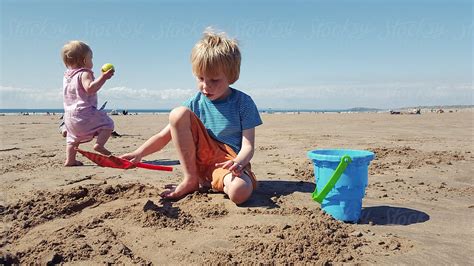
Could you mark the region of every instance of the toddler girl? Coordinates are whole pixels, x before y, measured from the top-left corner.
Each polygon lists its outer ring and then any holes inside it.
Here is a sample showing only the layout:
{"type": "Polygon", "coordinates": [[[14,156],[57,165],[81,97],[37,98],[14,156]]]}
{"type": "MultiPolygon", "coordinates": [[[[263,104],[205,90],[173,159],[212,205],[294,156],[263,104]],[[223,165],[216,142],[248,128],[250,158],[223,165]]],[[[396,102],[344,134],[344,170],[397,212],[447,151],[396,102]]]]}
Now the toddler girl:
{"type": "Polygon", "coordinates": [[[93,54],[91,48],[86,44],[80,41],[70,41],[64,45],[61,52],[63,61],[67,68],[63,80],[64,120],[67,133],[66,142],[67,142],[65,166],[79,166],[83,164],[76,160],[76,148],[82,143],[90,141],[97,135],[97,140],[94,146],[94,150],[103,154],[108,155],[112,154],[104,146],[111,134],[114,128],[114,123],[104,110],[97,110],[97,92],[104,84],[109,79],[114,75],[114,69],[111,69],[101,74],[99,78],[95,79],[92,70],[93,65],[92,58],[93,54]]]}

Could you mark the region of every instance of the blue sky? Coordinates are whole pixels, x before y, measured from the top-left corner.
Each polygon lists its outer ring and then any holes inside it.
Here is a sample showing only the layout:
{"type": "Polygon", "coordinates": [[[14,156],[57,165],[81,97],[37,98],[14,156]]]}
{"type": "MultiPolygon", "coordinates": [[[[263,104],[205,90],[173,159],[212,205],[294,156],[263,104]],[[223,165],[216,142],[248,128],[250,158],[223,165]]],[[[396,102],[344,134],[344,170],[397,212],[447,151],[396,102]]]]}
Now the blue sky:
{"type": "Polygon", "coordinates": [[[0,108],[62,108],[62,76],[65,69],[60,57],[61,46],[69,40],[78,39],[87,42],[94,51],[94,72],[98,75],[101,64],[109,62],[116,66],[116,75],[99,92],[99,103],[108,100],[108,108],[142,108],[153,109],[172,108],[197,92],[189,61],[190,50],[208,25],[226,32],[240,41],[242,56],[241,77],[233,86],[251,95],[260,108],[293,108],[332,109],[356,107],[393,108],[407,106],[432,105],[473,104],[472,68],[473,60],[473,1],[423,1],[419,0],[407,1],[129,1],[16,1],[1,0],[1,43],[0,108]]]}

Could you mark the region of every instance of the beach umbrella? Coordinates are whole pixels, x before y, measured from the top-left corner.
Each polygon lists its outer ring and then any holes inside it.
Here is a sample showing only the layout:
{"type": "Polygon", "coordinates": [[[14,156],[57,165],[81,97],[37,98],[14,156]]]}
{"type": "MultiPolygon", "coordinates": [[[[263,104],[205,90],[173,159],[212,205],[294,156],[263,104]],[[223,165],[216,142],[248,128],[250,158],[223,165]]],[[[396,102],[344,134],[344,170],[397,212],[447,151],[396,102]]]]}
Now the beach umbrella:
{"type": "Polygon", "coordinates": [[[96,153],[86,151],[79,149],[75,149],[80,153],[90,160],[98,165],[103,167],[107,167],[123,169],[129,169],[137,167],[149,169],[154,170],[168,171],[172,171],[173,169],[172,167],[168,166],[157,165],[139,162],[137,163],[133,163],[125,159],[121,158],[111,155],[108,156],[96,153]]]}

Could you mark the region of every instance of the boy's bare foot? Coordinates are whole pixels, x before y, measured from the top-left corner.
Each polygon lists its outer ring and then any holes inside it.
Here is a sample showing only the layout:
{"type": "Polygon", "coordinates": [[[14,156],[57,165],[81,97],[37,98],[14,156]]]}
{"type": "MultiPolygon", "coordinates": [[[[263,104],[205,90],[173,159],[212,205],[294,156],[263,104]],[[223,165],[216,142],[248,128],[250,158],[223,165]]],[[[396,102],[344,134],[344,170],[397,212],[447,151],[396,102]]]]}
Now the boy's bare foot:
{"type": "Polygon", "coordinates": [[[83,166],[83,163],[82,162],[75,160],[77,161],[71,162],[67,162],[63,165],[67,167],[78,166],[83,166]]]}
{"type": "Polygon", "coordinates": [[[161,197],[167,199],[178,200],[182,198],[188,194],[193,193],[193,192],[198,190],[199,188],[199,183],[195,184],[191,183],[187,183],[181,182],[178,186],[174,185],[166,185],[165,188],[169,190],[160,194],[161,197]]]}
{"type": "Polygon", "coordinates": [[[98,144],[95,144],[93,148],[96,151],[104,155],[111,155],[111,152],[105,148],[105,147],[98,144]]]}

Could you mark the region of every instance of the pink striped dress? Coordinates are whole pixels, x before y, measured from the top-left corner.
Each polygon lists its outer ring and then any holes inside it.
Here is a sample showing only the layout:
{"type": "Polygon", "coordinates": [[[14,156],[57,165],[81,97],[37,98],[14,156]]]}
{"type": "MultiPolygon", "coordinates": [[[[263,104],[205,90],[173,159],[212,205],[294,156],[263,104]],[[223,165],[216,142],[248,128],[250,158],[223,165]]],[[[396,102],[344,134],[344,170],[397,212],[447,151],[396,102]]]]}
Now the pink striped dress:
{"type": "Polygon", "coordinates": [[[88,95],[83,86],[81,81],[82,73],[87,71],[93,75],[93,72],[89,69],[82,68],[78,69],[69,69],[65,72],[63,80],[64,119],[65,125],[67,132],[67,136],[66,140],[68,144],[76,144],[90,141],[102,129],[114,130],[114,123],[104,110],[97,110],[97,94],[88,95]]]}

